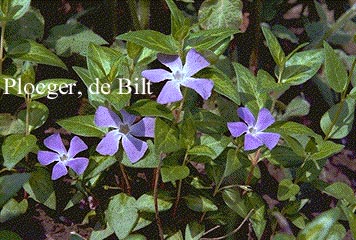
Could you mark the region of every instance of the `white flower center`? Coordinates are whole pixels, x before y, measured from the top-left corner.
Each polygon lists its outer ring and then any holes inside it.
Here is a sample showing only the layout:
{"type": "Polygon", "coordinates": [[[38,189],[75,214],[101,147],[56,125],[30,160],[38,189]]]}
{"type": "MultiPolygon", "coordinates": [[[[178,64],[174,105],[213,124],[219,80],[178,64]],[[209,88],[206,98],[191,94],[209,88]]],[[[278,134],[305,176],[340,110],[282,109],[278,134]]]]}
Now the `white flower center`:
{"type": "Polygon", "coordinates": [[[182,71],[179,70],[177,71],[173,74],[174,79],[179,82],[183,81],[185,77],[185,73],[182,71]]]}
{"type": "Polygon", "coordinates": [[[68,160],[68,156],[64,154],[61,156],[60,155],[60,160],[66,162],[64,161],[68,160]]]}
{"type": "Polygon", "coordinates": [[[124,134],[126,134],[130,132],[130,130],[129,125],[125,124],[121,124],[123,125],[120,125],[120,127],[119,131],[124,134]]]}
{"type": "Polygon", "coordinates": [[[257,132],[255,127],[251,127],[248,129],[249,133],[254,134],[257,132]]]}

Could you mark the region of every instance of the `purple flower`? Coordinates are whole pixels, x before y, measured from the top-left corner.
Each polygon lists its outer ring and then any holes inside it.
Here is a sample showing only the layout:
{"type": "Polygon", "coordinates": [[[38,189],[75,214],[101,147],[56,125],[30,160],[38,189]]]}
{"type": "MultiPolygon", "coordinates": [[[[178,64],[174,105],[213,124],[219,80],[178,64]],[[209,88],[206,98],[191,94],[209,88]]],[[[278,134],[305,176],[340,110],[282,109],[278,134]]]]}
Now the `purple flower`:
{"type": "Polygon", "coordinates": [[[268,109],[264,108],[260,110],[256,122],[255,118],[248,108],[244,107],[240,107],[237,111],[239,117],[243,119],[247,123],[239,122],[231,122],[227,123],[228,128],[231,133],[233,137],[238,137],[246,132],[244,143],[244,150],[252,150],[257,148],[265,144],[270,150],[274,148],[277,144],[281,135],[277,134],[278,133],[263,132],[264,130],[275,122],[274,118],[271,114],[268,109]]]}
{"type": "Polygon", "coordinates": [[[89,162],[88,158],[82,157],[74,157],[79,153],[89,148],[80,138],[76,136],[72,138],[68,152],[66,149],[59,134],[55,133],[44,140],[44,145],[48,148],[54,151],[38,151],[38,161],[43,165],[47,165],[53,162],[57,161],[53,168],[51,180],[55,180],[67,174],[67,166],[73,169],[78,175],[83,173],[87,167],[89,162]]]}
{"type": "Polygon", "coordinates": [[[209,62],[204,59],[196,50],[192,49],[187,53],[185,65],[182,67],[182,62],[178,55],[168,55],[158,54],[158,59],[161,63],[170,68],[173,72],[169,72],[163,69],[158,69],[146,70],[142,72],[142,76],[150,81],[155,83],[160,82],[165,80],[169,80],[164,86],[161,91],[158,97],[157,102],[163,104],[174,102],[181,100],[183,97],[180,89],[180,85],[193,89],[205,100],[210,97],[213,86],[213,82],[208,79],[192,78],[193,75],[209,65],[209,62]]]}
{"type": "Polygon", "coordinates": [[[98,145],[96,149],[100,154],[105,155],[114,155],[118,151],[120,139],[122,139],[122,146],[128,157],[131,162],[134,163],[141,159],[145,153],[148,147],[147,143],[134,137],[154,137],[154,130],[155,120],[154,118],[146,117],[137,123],[133,124],[136,118],[136,116],[129,114],[125,110],[121,110],[122,119],[116,114],[112,111],[105,107],[99,106],[95,114],[95,124],[100,127],[110,127],[114,129],[107,133],[98,145]]]}

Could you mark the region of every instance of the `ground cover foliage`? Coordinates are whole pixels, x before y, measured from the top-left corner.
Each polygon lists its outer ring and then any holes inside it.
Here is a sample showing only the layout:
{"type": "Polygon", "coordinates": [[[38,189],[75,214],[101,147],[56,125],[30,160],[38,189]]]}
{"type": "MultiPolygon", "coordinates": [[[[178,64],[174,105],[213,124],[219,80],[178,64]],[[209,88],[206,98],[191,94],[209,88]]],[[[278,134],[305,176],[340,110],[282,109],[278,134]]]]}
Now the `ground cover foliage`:
{"type": "Polygon", "coordinates": [[[355,59],[356,5],[350,2],[281,0],[195,0],[60,1],[0,0],[0,145],[0,239],[275,239],[356,239],[356,177],[354,120],[356,95],[355,84],[355,59]]]}

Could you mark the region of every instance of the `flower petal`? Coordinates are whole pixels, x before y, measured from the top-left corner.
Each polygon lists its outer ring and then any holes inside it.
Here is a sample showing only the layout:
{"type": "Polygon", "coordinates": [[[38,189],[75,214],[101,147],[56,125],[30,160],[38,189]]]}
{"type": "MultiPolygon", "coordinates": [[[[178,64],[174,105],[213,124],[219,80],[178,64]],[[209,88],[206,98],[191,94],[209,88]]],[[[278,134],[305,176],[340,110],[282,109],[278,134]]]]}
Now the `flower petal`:
{"type": "Polygon", "coordinates": [[[101,106],[100,105],[96,111],[94,119],[95,124],[100,127],[108,127],[119,128],[120,124],[122,124],[122,122],[118,115],[109,109],[105,107],[101,106]]]}
{"type": "Polygon", "coordinates": [[[48,148],[62,155],[67,153],[67,151],[63,143],[59,133],[56,133],[50,136],[45,139],[44,140],[44,145],[48,148]]]}
{"type": "Polygon", "coordinates": [[[194,75],[194,74],[198,72],[202,69],[210,65],[210,63],[199,53],[194,49],[191,49],[187,54],[185,64],[183,68],[183,72],[189,77],[194,75]]]}
{"type": "Polygon", "coordinates": [[[252,150],[257,148],[263,145],[263,142],[255,136],[251,135],[253,134],[248,133],[245,135],[244,146],[244,150],[252,150]]]}
{"type": "Polygon", "coordinates": [[[257,121],[255,127],[257,132],[263,131],[264,130],[275,122],[275,120],[274,118],[268,109],[264,108],[262,108],[259,113],[257,119],[257,121]]]}
{"type": "Polygon", "coordinates": [[[131,129],[130,133],[134,136],[141,137],[154,137],[155,119],[156,118],[146,117],[132,126],[131,129]]]}
{"type": "Polygon", "coordinates": [[[173,55],[159,54],[158,53],[157,58],[161,63],[170,68],[173,72],[180,71],[182,70],[183,66],[182,67],[182,62],[178,55],[173,55]]]}
{"type": "Polygon", "coordinates": [[[122,109],[121,111],[120,109],[120,112],[123,118],[122,117],[123,121],[123,124],[128,124],[130,126],[133,124],[136,119],[136,116],[132,114],[130,114],[126,111],[122,109]]]}
{"type": "Polygon", "coordinates": [[[52,180],[56,180],[61,177],[67,174],[68,171],[66,167],[63,162],[59,161],[58,163],[54,165],[52,172],[51,180],[52,178],[52,180]]]}
{"type": "Polygon", "coordinates": [[[77,154],[80,152],[84,151],[84,150],[88,149],[88,147],[84,142],[82,139],[77,136],[73,137],[70,143],[70,146],[68,152],[68,158],[72,158],[77,154]]]}
{"type": "Polygon", "coordinates": [[[138,160],[142,158],[148,147],[147,143],[134,137],[129,134],[124,136],[122,142],[123,148],[130,161],[130,162],[134,163],[138,161],[138,160]]]}
{"type": "Polygon", "coordinates": [[[242,107],[238,108],[237,112],[238,116],[246,122],[249,127],[250,127],[254,126],[255,122],[255,118],[249,109],[245,107],[242,107]]]}
{"type": "Polygon", "coordinates": [[[261,132],[256,134],[256,135],[267,147],[267,148],[271,150],[277,145],[280,138],[280,134],[274,133],[264,132],[261,132]]]}
{"type": "Polygon", "coordinates": [[[157,102],[161,104],[164,104],[178,101],[182,99],[183,99],[182,93],[181,93],[180,89],[180,85],[172,81],[168,81],[164,86],[161,91],[157,99],[157,102]]]}
{"type": "Polygon", "coordinates": [[[244,133],[247,133],[248,129],[248,127],[245,123],[241,122],[228,122],[227,125],[229,130],[233,137],[238,137],[244,133]]]}
{"type": "Polygon", "coordinates": [[[83,173],[87,167],[89,162],[89,158],[79,157],[77,158],[73,158],[67,161],[66,164],[68,166],[71,168],[79,175],[83,173]]]}
{"type": "Polygon", "coordinates": [[[157,83],[163,81],[167,79],[173,79],[173,77],[172,73],[167,71],[163,69],[154,69],[150,70],[145,70],[141,73],[143,77],[147,79],[152,82],[157,83]]]}
{"type": "Polygon", "coordinates": [[[108,155],[113,156],[118,150],[119,146],[119,142],[122,136],[122,135],[118,130],[115,130],[108,132],[98,145],[96,149],[96,151],[103,155],[108,155]]]}
{"type": "Polygon", "coordinates": [[[37,156],[39,161],[41,165],[47,165],[55,161],[59,161],[59,154],[54,152],[48,151],[38,151],[37,156]]]}
{"type": "Polygon", "coordinates": [[[204,100],[207,100],[210,96],[214,85],[212,81],[208,79],[190,78],[187,79],[181,83],[182,85],[190,88],[195,90],[204,100]]]}

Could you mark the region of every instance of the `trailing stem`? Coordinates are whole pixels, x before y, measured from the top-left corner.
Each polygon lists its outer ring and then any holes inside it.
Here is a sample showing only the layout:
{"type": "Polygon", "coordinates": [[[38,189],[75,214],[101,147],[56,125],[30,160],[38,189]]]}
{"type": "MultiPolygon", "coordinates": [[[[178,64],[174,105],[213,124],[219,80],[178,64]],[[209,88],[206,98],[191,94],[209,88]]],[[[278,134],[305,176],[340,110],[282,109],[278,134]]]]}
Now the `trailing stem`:
{"type": "MultiPolygon", "coordinates": [[[[258,162],[260,155],[261,149],[258,149],[254,156],[251,160],[252,165],[251,166],[250,171],[247,178],[245,185],[249,186],[251,183],[253,175],[254,170],[258,162]]],[[[244,191],[243,194],[244,194],[248,191],[244,191]]]]}
{"type": "MultiPolygon", "coordinates": [[[[180,179],[178,185],[178,187],[176,199],[173,211],[173,217],[176,217],[176,215],[180,199],[181,193],[182,183],[182,179],[180,179]]],[[[188,158],[188,153],[189,149],[187,149],[183,162],[183,166],[185,166],[187,164],[188,158]]]]}
{"type": "Polygon", "coordinates": [[[159,180],[160,172],[162,161],[162,156],[160,156],[159,160],[159,164],[156,170],[155,174],[154,191],[154,198],[155,216],[160,238],[162,240],[164,239],[163,229],[161,220],[159,216],[158,201],[158,184],[159,180]]]}

